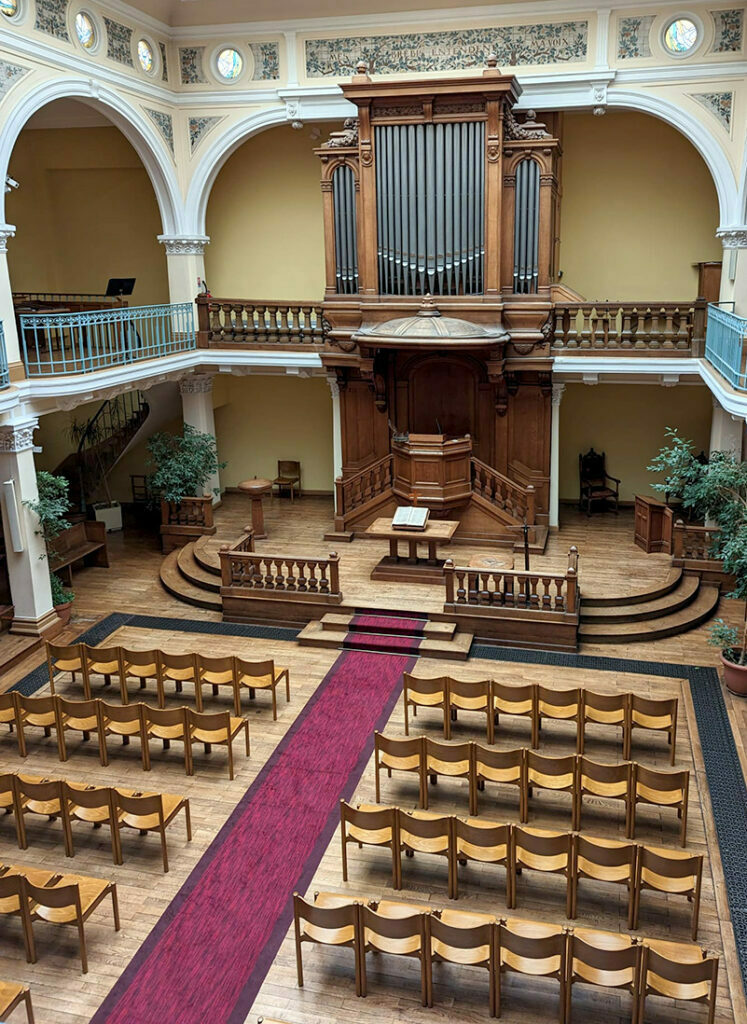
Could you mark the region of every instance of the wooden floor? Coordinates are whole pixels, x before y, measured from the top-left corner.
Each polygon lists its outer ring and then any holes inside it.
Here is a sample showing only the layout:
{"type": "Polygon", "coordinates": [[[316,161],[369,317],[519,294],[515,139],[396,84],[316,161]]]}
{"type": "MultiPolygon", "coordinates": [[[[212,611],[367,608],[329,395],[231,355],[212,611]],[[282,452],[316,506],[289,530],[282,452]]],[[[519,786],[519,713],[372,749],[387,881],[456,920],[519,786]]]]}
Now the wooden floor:
{"type": "MultiPolygon", "coordinates": [[[[113,748],[109,768],[101,768],[92,744],[75,745],[65,766],[58,761],[53,740],[33,735],[28,759],[21,763],[12,737],[0,735],[0,771],[15,770],[104,784],[140,782],[149,789],[186,794],[192,802],[194,841],[188,845],[181,821],[169,830],[170,873],[163,876],[157,838],[132,835],[125,840],[125,865],[112,866],[107,833],[76,827],[76,858],[64,858],[59,824],[30,820],[28,851],[18,851],[11,817],[0,819],[0,861],[94,874],[118,882],[123,927],[114,934],[108,909],[99,909],[88,924],[90,974],[81,977],[74,935],[48,925],[37,926],[38,965],[26,965],[17,922],[1,917],[0,978],[31,983],[38,1024],[84,1024],[91,1016],[335,660],[337,652],[277,642],[125,627],[109,642],[220,654],[230,650],[245,657],[273,657],[291,670],[291,704],[281,701],[277,724],[262,694],[248,713],[252,738],[251,760],[238,751],[236,779],[229,783],[224,751],[198,757],[195,777],[185,777],[178,745],[164,755],[153,746],[153,771],[141,774],[138,744],[113,748]]],[[[370,994],[366,1000],[355,999],[350,952],[306,947],[306,987],[297,990],[291,938],[283,943],[247,1021],[262,1014],[301,1024],[366,1022],[487,1021],[487,988],[481,973],[443,968],[436,974],[435,1009],[420,1008],[415,964],[389,959],[370,963],[370,994]]],[[[677,764],[692,769],[688,846],[706,855],[700,942],[723,956],[717,1015],[718,1024],[747,1021],[698,740],[688,693],[673,667],[671,678],[659,678],[474,660],[459,663],[419,661],[417,673],[539,681],[552,686],[587,685],[602,690],[630,689],[642,694],[681,694],[677,764]]],[[[111,569],[86,569],[75,575],[75,617],[67,636],[71,637],[112,611],[217,621],[217,613],[184,606],[162,590],[157,578],[161,557],[153,537],[110,535],[111,569]]],[[[561,569],[570,543],[579,546],[583,590],[626,593],[644,590],[667,577],[669,558],[645,555],[632,544],[632,515],[586,518],[569,511],[558,534],[552,536],[542,563],[561,569]]],[[[427,611],[439,607],[439,588],[372,584],[367,577],[385,545],[360,540],[340,549],[342,585],[347,603],[427,611]]],[[[257,545],[261,550],[319,554],[329,549],[321,537],[332,516],[328,499],[307,498],[294,504],[276,499],[267,506],[268,539],[257,545]]],[[[339,838],[335,836],[308,891],[333,890],[369,897],[391,895],[386,853],[351,850],[349,885],[341,881],[339,838]]],[[[705,645],[706,626],[683,636],[621,648],[606,645],[595,652],[607,657],[639,658],[683,664],[717,664],[717,652],[705,645]]],[[[508,985],[503,1019],[510,1022],[555,1021],[557,998],[554,986],[516,982],[508,985]]],[[[562,882],[547,876],[525,876],[520,881],[517,915],[564,923],[562,882]]],[[[405,888],[398,898],[439,906],[447,905],[445,870],[431,857],[405,861],[405,888]]],[[[642,913],[641,933],[688,941],[689,905],[648,894],[642,913]]],[[[460,877],[460,907],[504,913],[502,870],[469,868],[460,877]]],[[[578,924],[626,930],[621,892],[595,890],[588,884],[581,890],[578,924]]],[[[630,1019],[624,996],[581,988],[574,996],[574,1021],[615,1024],[630,1019]]],[[[570,822],[566,798],[541,794],[529,824],[564,828],[570,822]]],[[[674,846],[675,816],[652,811],[642,815],[639,839],[674,846]]],[[[653,1001],[646,1021],[691,1024],[704,1019],[702,1007],[653,1001]]],[[[229,496],[218,514],[219,538],[234,538],[247,521],[247,506],[239,496],[229,496]]],[[[465,786],[441,781],[433,799],[434,809],[466,814],[465,786]]],[[[583,829],[604,836],[621,835],[620,815],[591,805],[583,829]]],[[[558,754],[572,751],[571,731],[558,724],[543,731],[542,750],[558,754]]],[[[406,782],[383,783],[383,800],[414,807],[417,793],[406,782]]],[[[663,740],[654,737],[636,748],[635,756],[646,763],[667,764],[663,740]]],[[[726,696],[742,753],[747,726],[743,707],[726,696]]],[[[7,673],[1,687],[10,686],[42,660],[38,651],[7,673]]],[[[589,754],[616,761],[620,750],[603,737],[591,741],[589,754]]],[[[501,732],[497,743],[504,748],[528,741],[520,723],[501,732]]],[[[372,765],[367,766],[354,800],[373,801],[372,765]]],[[[517,821],[513,800],[495,803],[490,816],[517,821]]],[[[402,710],[399,702],[386,731],[402,734],[402,710]]],[[[721,614],[736,621],[740,607],[722,600],[721,614]]],[[[454,737],[480,738],[466,719],[454,737]]],[[[437,737],[437,724],[425,715],[417,726],[437,737]]]]}

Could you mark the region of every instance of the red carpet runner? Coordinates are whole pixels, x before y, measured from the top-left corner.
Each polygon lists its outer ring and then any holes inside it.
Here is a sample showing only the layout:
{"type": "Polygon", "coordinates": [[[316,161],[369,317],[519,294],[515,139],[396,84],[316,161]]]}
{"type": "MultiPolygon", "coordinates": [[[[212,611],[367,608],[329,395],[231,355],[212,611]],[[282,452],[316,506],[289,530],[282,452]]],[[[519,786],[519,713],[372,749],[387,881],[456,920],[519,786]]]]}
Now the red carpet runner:
{"type": "MultiPolygon", "coordinates": [[[[351,798],[372,751],[373,731],[384,727],[398,697],[403,672],[412,669],[414,658],[346,650],[341,654],[95,1015],[93,1024],[243,1024],[292,919],[291,892],[306,890],[339,821],[339,800],[351,798]]],[[[412,637],[412,651],[420,642],[412,637]]]]}

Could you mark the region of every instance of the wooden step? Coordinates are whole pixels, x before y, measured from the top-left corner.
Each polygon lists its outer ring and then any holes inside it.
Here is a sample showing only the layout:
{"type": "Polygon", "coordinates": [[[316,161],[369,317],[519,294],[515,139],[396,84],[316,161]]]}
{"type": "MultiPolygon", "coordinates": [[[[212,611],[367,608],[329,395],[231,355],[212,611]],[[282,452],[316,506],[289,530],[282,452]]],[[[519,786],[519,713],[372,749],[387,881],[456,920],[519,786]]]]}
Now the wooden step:
{"type": "Polygon", "coordinates": [[[200,537],[194,542],[193,553],[195,561],[199,564],[202,569],[215,575],[220,576],[221,572],[220,565],[219,548],[224,541],[219,541],[213,536],[205,536],[200,537]]]}
{"type": "Polygon", "coordinates": [[[648,591],[635,594],[610,597],[595,596],[594,592],[589,593],[584,589],[582,600],[585,609],[593,607],[607,607],[645,603],[656,600],[674,591],[678,586],[683,577],[682,568],[671,568],[667,578],[663,584],[648,591]]]}
{"type": "MultiPolygon", "coordinates": [[[[473,640],[473,634],[458,631],[450,640],[424,638],[417,649],[411,652],[415,656],[461,660],[466,660],[473,640]]],[[[311,646],[335,649],[343,649],[343,643],[350,634],[346,628],[335,630],[329,628],[325,629],[320,621],[312,621],[298,634],[298,642],[303,646],[311,646]]],[[[392,654],[403,653],[393,650],[392,654]]],[[[384,650],[379,653],[389,653],[384,650]]]]}
{"type": "Polygon", "coordinates": [[[169,553],[163,560],[160,569],[160,580],[165,589],[179,600],[194,606],[222,612],[222,603],[220,595],[203,589],[188,581],[181,573],[178,562],[179,548],[169,553]]]}
{"type": "MultiPolygon", "coordinates": [[[[426,638],[441,640],[449,640],[453,637],[456,630],[456,624],[451,622],[433,622],[423,619],[422,624],[422,633],[426,638]]],[[[321,620],[322,629],[336,631],[347,630],[351,628],[350,624],[357,615],[351,614],[327,613],[321,620]]],[[[365,612],[369,616],[375,616],[379,614],[385,618],[407,618],[407,616],[383,612],[365,612]]],[[[376,631],[358,628],[354,631],[361,632],[376,631]]],[[[380,631],[389,634],[391,630],[383,629],[380,631]]]]}
{"type": "Polygon", "coordinates": [[[42,637],[18,635],[3,631],[0,635],[0,676],[42,646],[44,641],[42,637]]]}
{"type": "Polygon", "coordinates": [[[710,618],[716,612],[719,601],[719,588],[711,585],[701,585],[695,599],[686,607],[670,614],[650,620],[632,622],[581,624],[578,633],[579,642],[587,644],[617,644],[658,639],[679,634],[694,628],[710,618]]]}
{"type": "Polygon", "coordinates": [[[675,612],[686,607],[696,599],[700,584],[699,578],[695,576],[687,576],[682,578],[680,585],[674,590],[653,600],[625,605],[587,608],[582,594],[581,623],[598,624],[633,622],[648,619],[652,620],[675,612]]]}
{"type": "Polygon", "coordinates": [[[201,564],[196,561],[194,553],[195,543],[190,543],[177,550],[177,563],[181,573],[187,581],[202,589],[216,593],[220,593],[221,578],[211,571],[206,570],[201,564]]]}

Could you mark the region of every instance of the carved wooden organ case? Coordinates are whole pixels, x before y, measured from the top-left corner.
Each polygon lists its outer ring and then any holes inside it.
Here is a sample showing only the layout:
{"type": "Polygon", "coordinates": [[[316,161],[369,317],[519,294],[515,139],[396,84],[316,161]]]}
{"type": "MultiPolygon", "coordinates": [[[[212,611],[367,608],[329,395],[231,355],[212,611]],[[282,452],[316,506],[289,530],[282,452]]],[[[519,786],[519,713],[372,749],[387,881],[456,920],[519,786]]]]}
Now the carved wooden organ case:
{"type": "Polygon", "coordinates": [[[471,433],[475,455],[500,472],[537,485],[540,507],[546,507],[549,460],[551,370],[548,329],[559,217],[560,115],[518,118],[512,111],[522,89],[516,79],[490,66],[480,75],[442,80],[373,82],[362,69],[342,91],[359,111],[316,152],[321,159],[325,233],[327,346],[322,361],[340,384],[344,475],[349,475],[389,453],[392,424],[398,431],[471,433]]]}

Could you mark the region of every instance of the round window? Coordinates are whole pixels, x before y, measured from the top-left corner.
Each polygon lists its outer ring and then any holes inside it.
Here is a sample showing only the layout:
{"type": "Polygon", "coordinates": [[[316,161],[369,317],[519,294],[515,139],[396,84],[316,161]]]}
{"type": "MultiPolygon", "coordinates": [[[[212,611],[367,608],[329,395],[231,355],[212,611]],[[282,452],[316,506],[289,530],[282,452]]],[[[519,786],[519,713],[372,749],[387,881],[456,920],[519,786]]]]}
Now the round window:
{"type": "Polygon", "coordinates": [[[18,13],[19,9],[19,4],[18,0],[0,0],[0,13],[9,18],[15,17],[18,13]]]}
{"type": "Polygon", "coordinates": [[[149,74],[153,72],[155,61],[153,49],[148,41],[144,39],[140,39],[137,48],[138,61],[143,71],[149,74]]]}
{"type": "Polygon", "coordinates": [[[678,56],[686,54],[696,46],[699,34],[697,25],[689,18],[682,17],[675,19],[669,23],[664,32],[664,45],[670,53],[678,56]]]}
{"type": "Polygon", "coordinates": [[[242,56],[236,49],[230,48],[225,48],[219,52],[216,63],[219,76],[227,81],[232,81],[238,78],[243,69],[244,63],[242,56]]]}
{"type": "Polygon", "coordinates": [[[84,48],[89,50],[94,47],[96,40],[96,35],[94,25],[90,16],[84,12],[78,12],[75,17],[75,32],[80,43],[84,48]]]}

